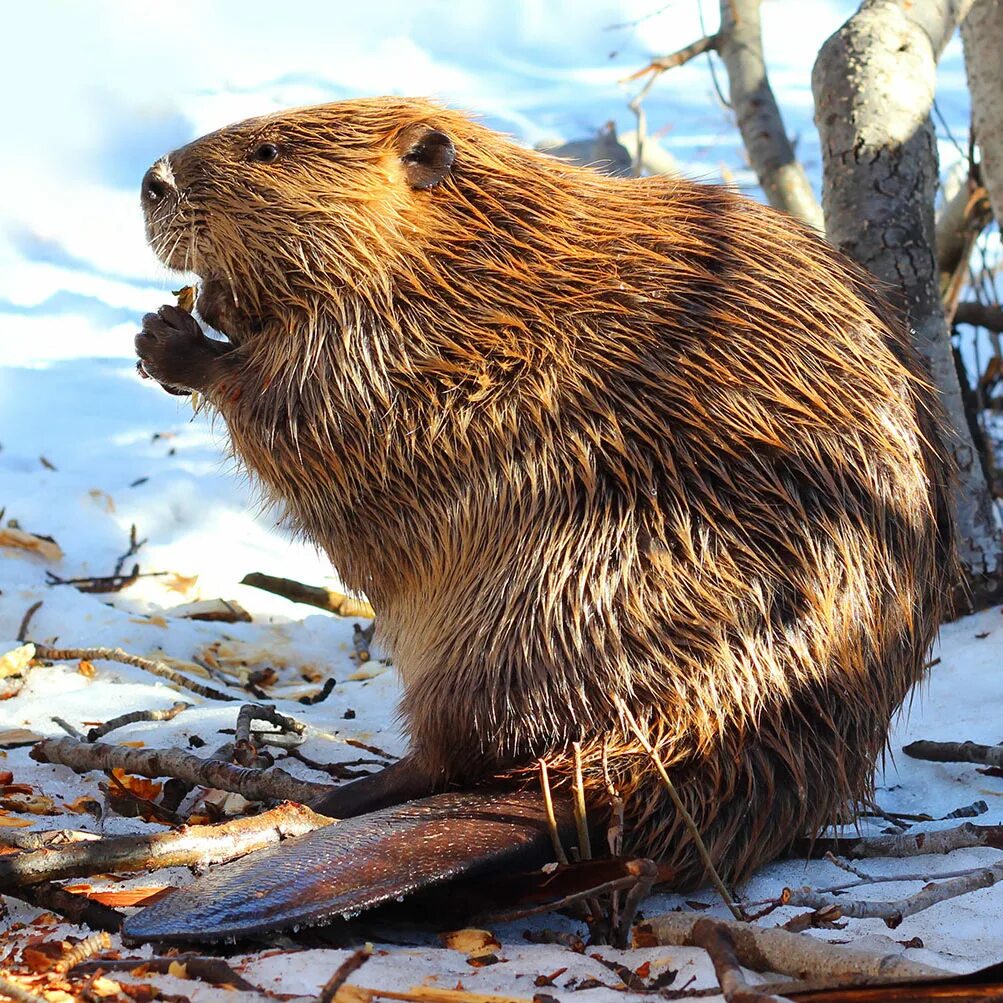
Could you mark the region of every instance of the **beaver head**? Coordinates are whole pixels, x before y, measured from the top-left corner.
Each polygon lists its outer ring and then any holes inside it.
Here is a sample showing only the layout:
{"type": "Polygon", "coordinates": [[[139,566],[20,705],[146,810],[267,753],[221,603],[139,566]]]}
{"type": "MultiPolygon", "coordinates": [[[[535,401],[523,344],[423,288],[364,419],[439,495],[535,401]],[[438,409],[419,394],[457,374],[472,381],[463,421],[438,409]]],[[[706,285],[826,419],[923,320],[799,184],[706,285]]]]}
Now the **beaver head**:
{"type": "Polygon", "coordinates": [[[203,281],[199,307],[204,319],[239,342],[279,311],[287,323],[290,310],[311,310],[318,293],[327,301],[341,285],[357,289],[381,282],[389,262],[414,232],[414,210],[427,207],[430,191],[450,176],[457,154],[453,137],[435,123],[443,117],[462,127],[466,120],[427,103],[378,99],[303,109],[252,119],[208,135],[158,160],[145,174],[141,191],[148,240],[161,261],[171,269],[197,273],[203,281]]]}

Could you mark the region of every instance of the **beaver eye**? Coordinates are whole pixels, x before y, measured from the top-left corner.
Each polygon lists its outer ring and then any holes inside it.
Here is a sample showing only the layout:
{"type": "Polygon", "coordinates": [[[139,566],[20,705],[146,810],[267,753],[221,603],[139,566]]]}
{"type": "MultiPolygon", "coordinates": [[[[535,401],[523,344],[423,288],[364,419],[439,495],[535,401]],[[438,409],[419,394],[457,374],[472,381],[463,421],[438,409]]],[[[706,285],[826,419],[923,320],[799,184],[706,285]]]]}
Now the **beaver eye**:
{"type": "Polygon", "coordinates": [[[255,162],[264,163],[271,163],[277,160],[280,155],[279,147],[273,143],[267,142],[261,144],[252,151],[249,159],[255,162]]]}

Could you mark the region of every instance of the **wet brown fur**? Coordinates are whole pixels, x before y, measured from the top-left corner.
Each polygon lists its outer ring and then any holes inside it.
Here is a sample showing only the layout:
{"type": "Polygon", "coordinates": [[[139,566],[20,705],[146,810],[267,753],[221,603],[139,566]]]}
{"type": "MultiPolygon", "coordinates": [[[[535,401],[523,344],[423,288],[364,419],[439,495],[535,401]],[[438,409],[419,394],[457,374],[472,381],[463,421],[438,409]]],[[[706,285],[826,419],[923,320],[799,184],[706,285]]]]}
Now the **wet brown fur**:
{"type": "Polygon", "coordinates": [[[527,151],[460,114],[424,101],[389,98],[340,103],[251,120],[202,138],[169,158],[185,200],[171,218],[151,218],[150,235],[165,262],[206,279],[200,310],[237,344],[233,376],[207,394],[228,427],[235,453],[285,509],[293,526],[327,551],[347,586],[367,593],[405,685],[401,709],[417,763],[442,782],[470,782],[547,756],[559,773],[572,741],[583,740],[599,810],[603,747],[627,809],[627,847],[677,868],[680,887],[703,878],[690,841],[649,762],[615,709],[618,698],[632,711],[671,770],[724,876],[736,880],[868,795],[893,714],[919,678],[940,619],[952,566],[950,521],[933,394],[918,375],[903,323],[859,269],[798,222],[723,188],[674,179],[615,180],[527,151]],[[400,135],[414,125],[430,125],[451,137],[457,154],[451,174],[435,188],[412,190],[402,173],[400,135]],[[262,141],[277,143],[283,155],[272,165],[247,159],[262,141]]]}

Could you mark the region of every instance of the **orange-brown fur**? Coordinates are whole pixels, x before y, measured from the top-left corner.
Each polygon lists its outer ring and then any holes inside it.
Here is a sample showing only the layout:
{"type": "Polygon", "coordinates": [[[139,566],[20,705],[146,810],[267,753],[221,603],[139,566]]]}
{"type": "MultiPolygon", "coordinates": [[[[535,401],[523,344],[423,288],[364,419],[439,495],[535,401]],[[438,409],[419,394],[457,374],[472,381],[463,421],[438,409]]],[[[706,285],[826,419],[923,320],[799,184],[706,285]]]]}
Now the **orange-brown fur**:
{"type": "Polygon", "coordinates": [[[599,761],[606,750],[613,782],[627,802],[627,846],[677,868],[679,886],[703,877],[688,835],[616,705],[623,701],[670,768],[723,874],[738,878],[868,794],[893,713],[919,677],[939,622],[951,568],[951,528],[933,393],[918,375],[903,323],[858,268],[797,221],[721,188],[675,179],[613,180],[521,148],[464,116],[424,101],[387,98],[328,105],[252,120],[202,138],[169,158],[186,200],[171,219],[152,217],[150,234],[166,263],[204,276],[202,312],[236,342],[234,376],[207,394],[229,429],[234,451],[286,511],[292,525],[326,550],[348,587],[368,593],[405,686],[401,708],[416,762],[441,782],[470,782],[547,757],[561,770],[572,742],[582,740],[597,811],[605,804],[599,761]],[[443,183],[423,191],[406,184],[396,139],[415,124],[430,124],[453,139],[457,160],[443,183]],[[264,140],[280,144],[284,155],[272,165],[249,161],[246,152],[264,140]]]}

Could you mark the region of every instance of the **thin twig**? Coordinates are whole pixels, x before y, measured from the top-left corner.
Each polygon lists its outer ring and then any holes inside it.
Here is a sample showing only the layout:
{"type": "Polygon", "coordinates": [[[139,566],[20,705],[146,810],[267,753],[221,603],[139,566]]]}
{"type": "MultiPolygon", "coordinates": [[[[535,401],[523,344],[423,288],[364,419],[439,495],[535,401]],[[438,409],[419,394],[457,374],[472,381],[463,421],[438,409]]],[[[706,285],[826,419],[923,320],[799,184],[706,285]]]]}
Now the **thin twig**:
{"type": "Polygon", "coordinates": [[[642,747],[651,759],[663,782],[677,811],[692,836],[695,846],[707,873],[723,901],[737,920],[743,920],[742,913],[736,905],[720,877],[693,818],[681,799],[674,784],[659,757],[644,734],[635,718],[621,698],[615,698],[620,713],[631,729],[642,747]]]}
{"type": "Polygon", "coordinates": [[[97,741],[116,729],[135,723],[169,721],[184,711],[191,708],[191,704],[184,702],[177,702],[169,708],[160,710],[145,710],[130,712],[111,719],[101,725],[91,728],[88,732],[86,737],[89,742],[97,741]]]}
{"type": "Polygon", "coordinates": [[[338,991],[348,978],[363,966],[371,958],[373,951],[372,946],[368,944],[353,952],[338,968],[322,988],[318,996],[318,1003],[333,1003],[338,991]]]}
{"type": "Polygon", "coordinates": [[[1003,862],[990,867],[974,869],[961,876],[929,884],[913,895],[902,899],[887,901],[868,901],[848,900],[840,896],[815,892],[808,888],[785,890],[784,900],[787,905],[816,909],[836,908],[843,917],[856,919],[869,918],[882,919],[890,929],[897,927],[904,918],[929,908],[943,901],[994,885],[1003,879],[1003,862]]]}
{"type": "Polygon", "coordinates": [[[158,750],[82,742],[65,739],[43,739],[32,748],[30,756],[37,761],[64,765],[81,773],[97,770],[122,769],[126,772],[150,778],[169,777],[197,785],[239,794],[251,801],[288,800],[304,804],[331,792],[332,785],[303,781],[276,767],[259,770],[253,770],[214,759],[204,759],[179,749],[158,750]]]}
{"type": "Polygon", "coordinates": [[[592,859],[591,845],[588,827],[583,778],[581,746],[579,742],[573,742],[572,746],[574,758],[574,812],[579,844],[579,856],[583,861],[592,859]]]}
{"type": "Polygon", "coordinates": [[[1003,746],[990,746],[970,741],[958,742],[917,741],[903,747],[903,752],[912,758],[935,762],[974,763],[1003,768],[1003,746]]]}
{"type": "Polygon", "coordinates": [[[550,835],[557,860],[560,864],[567,865],[569,861],[562,845],[556,820],[552,797],[547,764],[544,759],[540,759],[539,764],[541,784],[550,835]]]}
{"type": "MultiPolygon", "coordinates": [[[[118,558],[111,577],[120,577],[125,562],[128,558],[137,554],[141,547],[147,543],[147,538],[140,540],[137,539],[136,526],[134,522],[130,527],[129,542],[129,548],[118,558]]],[[[138,565],[137,564],[133,572],[135,575],[138,571],[138,565]]]]}
{"type": "MultiPolygon", "coordinates": [[[[760,927],[749,923],[718,920],[719,924],[727,927],[734,941],[736,956],[743,966],[760,971],[769,971],[801,980],[831,976],[852,976],[862,979],[904,980],[948,977],[951,973],[906,958],[900,953],[883,954],[868,952],[833,944],[805,935],[793,933],[777,928],[760,927]]],[[[671,913],[647,919],[637,931],[637,939],[651,947],[651,942],[668,946],[693,946],[693,928],[703,917],[690,913],[671,913]]]]}
{"type": "Polygon", "coordinates": [[[184,969],[186,976],[216,986],[263,995],[263,990],[243,978],[222,958],[205,957],[189,954],[181,954],[166,957],[119,959],[96,959],[82,962],[75,967],[75,972],[82,973],[97,971],[131,971],[141,967],[146,972],[169,973],[179,967],[184,969]]]}
{"type": "Polygon", "coordinates": [[[16,638],[19,643],[24,644],[31,619],[42,605],[44,601],[40,600],[29,606],[22,619],[16,638]]]}
{"type": "Polygon", "coordinates": [[[123,914],[101,903],[67,891],[57,884],[42,882],[28,886],[13,886],[4,888],[3,893],[39,908],[59,914],[73,923],[108,932],[117,932],[122,928],[123,914]]]}
{"type": "Polygon", "coordinates": [[[990,847],[1003,850],[1003,826],[981,825],[967,822],[955,827],[927,832],[916,832],[847,839],[843,838],[819,838],[810,843],[803,841],[797,844],[797,851],[812,851],[798,854],[817,857],[830,852],[849,859],[859,859],[881,857],[892,857],[896,858],[948,853],[954,850],[975,847],[990,847]]]}
{"type": "Polygon", "coordinates": [[[313,694],[304,696],[298,698],[299,703],[305,705],[315,705],[324,701],[333,691],[336,685],[336,681],[334,677],[328,677],[319,691],[313,694]]]}
{"type": "Polygon", "coordinates": [[[85,740],[85,736],[74,726],[61,717],[55,715],[51,717],[51,721],[63,730],[70,737],[80,741],[85,740]]]}
{"type": "Polygon", "coordinates": [[[692,931],[693,944],[704,949],[711,959],[720,988],[728,1003],[741,999],[742,1003],[769,1003],[778,1001],[778,997],[764,995],[754,990],[746,981],[736,954],[735,943],[727,924],[708,918],[701,918],[694,923],[692,931]]]}
{"type": "Polygon", "coordinates": [[[645,67],[621,79],[619,84],[626,84],[650,74],[656,77],[667,70],[683,65],[701,54],[716,49],[718,38],[718,34],[708,35],[668,55],[655,58],[645,67]]]}
{"type": "MultiPolygon", "coordinates": [[[[273,743],[278,743],[280,738],[292,735],[297,745],[302,741],[301,737],[306,728],[305,724],[285,715],[278,713],[275,706],[270,704],[244,704],[239,711],[234,732],[235,741],[233,758],[240,766],[255,766],[258,756],[258,743],[251,738],[251,724],[255,721],[263,721],[274,725],[281,730],[266,737],[273,743]]],[[[265,737],[259,733],[254,738],[260,741],[265,737]]]]}
{"type": "Polygon", "coordinates": [[[95,647],[89,648],[58,648],[36,643],[36,657],[50,661],[97,660],[113,661],[134,666],[208,699],[232,702],[238,698],[191,680],[162,661],[131,654],[120,648],[95,647]]]}
{"type": "Polygon", "coordinates": [[[112,946],[111,939],[107,931],[102,931],[88,937],[71,947],[59,960],[54,966],[55,972],[64,973],[97,954],[110,950],[112,946]]]}
{"type": "Polygon", "coordinates": [[[21,850],[33,850],[79,842],[96,840],[101,838],[96,834],[80,830],[60,829],[62,830],[46,830],[31,832],[20,830],[6,830],[0,831],[0,847],[6,847],[21,850]]]}

